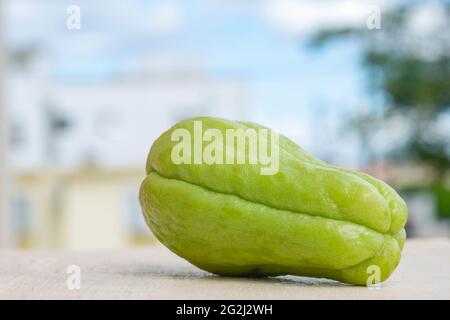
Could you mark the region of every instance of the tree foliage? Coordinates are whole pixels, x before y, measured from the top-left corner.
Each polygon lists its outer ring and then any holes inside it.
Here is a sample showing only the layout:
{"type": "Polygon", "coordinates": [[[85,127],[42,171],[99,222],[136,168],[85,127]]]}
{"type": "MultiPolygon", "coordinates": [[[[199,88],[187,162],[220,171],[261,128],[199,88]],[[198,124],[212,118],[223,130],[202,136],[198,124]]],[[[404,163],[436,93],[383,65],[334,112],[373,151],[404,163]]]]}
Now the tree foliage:
{"type": "MultiPolygon", "coordinates": [[[[395,128],[387,128],[383,126],[387,119],[400,114],[403,121],[410,129],[406,131],[403,144],[387,155],[393,159],[412,160],[431,163],[438,171],[447,170],[450,166],[450,125],[446,128],[439,127],[442,118],[450,115],[450,3],[444,1],[430,4],[418,3],[397,7],[388,12],[382,13],[382,30],[376,30],[347,28],[321,31],[312,37],[311,44],[317,48],[333,40],[356,38],[362,46],[362,62],[371,94],[375,97],[382,96],[383,105],[379,107],[383,110],[382,118],[372,114],[373,121],[382,130],[395,130],[395,128]]],[[[378,103],[379,99],[373,99],[378,103]]]]}

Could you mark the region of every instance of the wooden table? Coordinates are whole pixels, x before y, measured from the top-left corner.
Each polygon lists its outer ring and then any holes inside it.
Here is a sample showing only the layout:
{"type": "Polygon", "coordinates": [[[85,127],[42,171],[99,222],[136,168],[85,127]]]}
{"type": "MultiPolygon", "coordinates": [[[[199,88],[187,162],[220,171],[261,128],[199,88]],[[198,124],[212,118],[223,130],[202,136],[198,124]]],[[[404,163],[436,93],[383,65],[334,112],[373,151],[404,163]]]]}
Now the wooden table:
{"type": "Polygon", "coordinates": [[[115,251],[81,252],[0,251],[0,298],[5,299],[450,299],[450,239],[429,239],[427,240],[408,240],[404,250],[402,261],[392,277],[377,289],[351,286],[329,280],[287,276],[275,278],[255,279],[220,277],[201,271],[159,245],[143,249],[131,249],[115,251]],[[77,265],[80,269],[80,289],[68,290],[67,281],[76,287],[77,265]],[[75,265],[75,269],[69,269],[75,273],[67,274],[70,265],[75,265]]]}

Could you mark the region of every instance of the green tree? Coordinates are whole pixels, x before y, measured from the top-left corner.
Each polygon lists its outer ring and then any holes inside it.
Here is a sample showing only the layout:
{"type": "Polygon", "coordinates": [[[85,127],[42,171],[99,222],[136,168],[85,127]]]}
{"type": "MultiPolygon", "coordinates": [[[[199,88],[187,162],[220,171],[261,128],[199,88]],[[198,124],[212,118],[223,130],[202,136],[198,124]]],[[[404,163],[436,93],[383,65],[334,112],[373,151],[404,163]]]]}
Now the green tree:
{"type": "MultiPolygon", "coordinates": [[[[369,90],[377,107],[372,113],[363,113],[350,120],[350,126],[357,131],[365,150],[364,154],[369,155],[369,160],[375,161],[374,152],[370,152],[371,140],[377,131],[391,132],[402,129],[402,141],[383,156],[393,161],[414,162],[431,166],[436,170],[436,179],[425,189],[435,195],[439,216],[450,217],[450,190],[444,178],[450,167],[450,2],[444,0],[438,2],[417,2],[397,7],[387,12],[382,12],[382,29],[378,30],[347,28],[331,30],[322,30],[312,37],[311,44],[317,48],[334,40],[357,39],[361,45],[362,61],[369,90]]],[[[423,190],[425,187],[407,186],[405,190],[423,190]]],[[[384,134],[385,143],[391,144],[384,134]]]]}
{"type": "Polygon", "coordinates": [[[365,114],[362,118],[352,119],[353,126],[359,122],[359,132],[367,136],[367,132],[373,130],[394,130],[400,128],[388,128],[387,124],[391,123],[393,118],[402,119],[402,128],[405,132],[403,142],[385,156],[393,160],[405,160],[431,164],[441,176],[450,167],[450,127],[442,128],[442,119],[449,115],[450,107],[450,3],[444,1],[426,5],[422,2],[401,6],[386,12],[382,12],[381,30],[370,30],[365,26],[359,29],[347,28],[320,31],[312,37],[311,44],[317,48],[333,40],[340,39],[357,39],[362,47],[362,60],[369,90],[374,97],[374,101],[382,111],[381,113],[365,114]],[[428,20],[428,26],[419,20],[421,15],[432,15],[433,22],[428,20]]]}

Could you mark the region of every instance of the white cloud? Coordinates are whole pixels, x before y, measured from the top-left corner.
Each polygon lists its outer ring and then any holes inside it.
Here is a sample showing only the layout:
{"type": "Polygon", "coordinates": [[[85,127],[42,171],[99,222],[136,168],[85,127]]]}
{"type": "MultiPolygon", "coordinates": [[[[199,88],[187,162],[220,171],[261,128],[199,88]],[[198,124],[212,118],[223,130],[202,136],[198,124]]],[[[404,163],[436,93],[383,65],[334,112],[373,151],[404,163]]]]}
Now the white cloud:
{"type": "Polygon", "coordinates": [[[445,27],[447,18],[444,6],[437,3],[430,2],[419,5],[413,9],[409,16],[408,25],[410,31],[416,35],[427,37],[432,35],[437,31],[445,27]]]}
{"type": "Polygon", "coordinates": [[[423,59],[431,61],[435,61],[443,56],[448,54],[448,43],[450,43],[450,33],[448,32],[450,25],[445,7],[441,4],[433,2],[424,3],[412,9],[408,17],[407,30],[409,34],[408,41],[405,45],[409,49],[414,52],[423,59]]]}
{"type": "Polygon", "coordinates": [[[386,8],[385,1],[376,0],[372,1],[361,0],[359,1],[352,1],[346,0],[340,1],[336,0],[322,1],[290,0],[266,0],[262,7],[262,15],[271,23],[276,27],[287,33],[297,35],[301,35],[316,31],[321,28],[330,28],[350,26],[358,26],[365,27],[367,19],[372,12],[374,4],[378,6],[382,9],[386,8]]]}
{"type": "Polygon", "coordinates": [[[165,4],[160,4],[154,8],[149,17],[148,21],[152,28],[156,31],[161,33],[165,33],[169,32],[178,31],[181,26],[183,18],[182,11],[180,6],[174,3],[163,3],[165,4]]]}
{"type": "MultiPolygon", "coordinates": [[[[81,28],[77,33],[83,33],[83,37],[90,38],[96,37],[101,34],[108,35],[116,40],[127,40],[151,36],[164,36],[175,33],[182,27],[184,17],[181,2],[175,0],[165,1],[154,1],[150,4],[140,0],[98,0],[94,1],[84,0],[78,0],[77,4],[81,10],[81,28]],[[94,35],[89,37],[90,32],[94,35]]],[[[70,36],[69,41],[73,40],[74,32],[68,33],[66,26],[67,13],[65,8],[73,2],[67,1],[41,0],[6,0],[7,31],[8,39],[14,43],[40,43],[45,44],[50,42],[52,44],[58,41],[64,42],[62,38],[70,36]]]]}
{"type": "Polygon", "coordinates": [[[29,39],[33,39],[34,41],[50,30],[52,30],[53,22],[45,16],[54,11],[54,7],[49,0],[36,1],[7,0],[5,4],[4,16],[6,21],[5,26],[7,29],[7,34],[8,40],[11,40],[20,42],[29,39]]]}
{"type": "Polygon", "coordinates": [[[106,0],[86,1],[80,5],[85,15],[93,25],[98,26],[103,29],[113,29],[114,26],[118,29],[126,29],[130,36],[137,34],[164,35],[178,31],[182,25],[184,17],[181,2],[173,0],[167,1],[160,0],[151,2],[150,4],[140,0],[130,0],[126,1],[120,0],[106,0]]]}

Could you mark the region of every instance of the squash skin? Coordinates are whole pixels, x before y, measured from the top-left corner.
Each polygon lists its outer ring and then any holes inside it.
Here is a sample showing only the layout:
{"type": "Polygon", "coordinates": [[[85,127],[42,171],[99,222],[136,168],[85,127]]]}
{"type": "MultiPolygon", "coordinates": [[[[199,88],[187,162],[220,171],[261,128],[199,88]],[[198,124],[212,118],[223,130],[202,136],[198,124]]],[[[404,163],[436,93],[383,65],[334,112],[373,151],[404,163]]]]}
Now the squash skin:
{"type": "Polygon", "coordinates": [[[279,171],[273,175],[260,175],[260,164],[227,165],[223,164],[174,164],[171,160],[171,151],[176,142],[171,141],[171,133],[180,127],[192,132],[195,121],[201,121],[204,129],[212,128],[221,130],[242,128],[260,129],[264,127],[251,123],[230,121],[222,119],[201,117],[182,121],[161,135],[153,144],[147,162],[147,176],[141,185],[140,200],[145,220],[157,238],[171,250],[200,268],[216,274],[232,276],[262,276],[293,275],[323,277],[358,285],[366,285],[369,277],[368,266],[377,265],[380,271],[380,281],[387,279],[398,265],[406,235],[404,229],[407,217],[407,206],[393,189],[383,182],[363,173],[334,167],[315,158],[284,136],[279,136],[279,171]]]}

